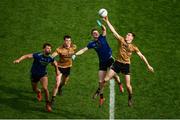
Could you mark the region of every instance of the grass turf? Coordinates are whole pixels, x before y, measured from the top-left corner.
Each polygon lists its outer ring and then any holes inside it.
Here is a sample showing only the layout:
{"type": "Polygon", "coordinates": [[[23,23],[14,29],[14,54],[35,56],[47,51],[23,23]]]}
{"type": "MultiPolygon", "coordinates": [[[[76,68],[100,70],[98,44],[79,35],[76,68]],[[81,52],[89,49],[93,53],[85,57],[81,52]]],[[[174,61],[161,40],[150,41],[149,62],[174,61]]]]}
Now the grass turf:
{"type": "MultiPolygon", "coordinates": [[[[41,47],[44,42],[50,42],[53,46],[53,50],[63,42],[63,35],[68,34],[72,36],[73,41],[80,49],[86,46],[91,39],[90,32],[92,28],[97,27],[95,19],[99,19],[97,12],[100,8],[106,8],[109,13],[109,18],[112,23],[120,34],[124,35],[129,31],[135,32],[137,37],[134,41],[141,51],[147,58],[155,70],[154,74],[147,72],[144,64],[137,55],[133,55],[131,68],[132,76],[132,81],[135,105],[130,109],[127,105],[127,91],[121,96],[116,85],[115,118],[180,118],[179,111],[180,111],[179,76],[179,62],[180,58],[179,41],[180,36],[179,34],[180,2],[177,0],[125,0],[115,0],[111,1],[107,0],[75,0],[1,0],[0,3],[0,49],[1,47],[0,56],[1,56],[0,73],[0,118],[76,118],[109,118],[109,90],[107,85],[105,90],[106,102],[102,108],[98,108],[98,101],[92,101],[91,97],[98,85],[98,77],[97,73],[98,67],[98,59],[95,52],[92,50],[77,58],[72,69],[69,84],[64,89],[64,93],[62,97],[57,96],[56,107],[51,114],[44,111],[44,102],[38,103],[31,89],[29,77],[29,70],[31,66],[32,60],[24,61],[18,65],[12,64],[12,61],[23,54],[41,51],[41,47]]],[[[107,37],[109,43],[113,50],[113,55],[116,56],[117,52],[117,43],[112,34],[108,29],[107,37]]],[[[49,87],[50,93],[55,82],[54,75],[54,69],[50,66],[48,67],[49,75],[49,87]]],[[[120,73],[120,77],[125,87],[125,81],[120,73]]]]}

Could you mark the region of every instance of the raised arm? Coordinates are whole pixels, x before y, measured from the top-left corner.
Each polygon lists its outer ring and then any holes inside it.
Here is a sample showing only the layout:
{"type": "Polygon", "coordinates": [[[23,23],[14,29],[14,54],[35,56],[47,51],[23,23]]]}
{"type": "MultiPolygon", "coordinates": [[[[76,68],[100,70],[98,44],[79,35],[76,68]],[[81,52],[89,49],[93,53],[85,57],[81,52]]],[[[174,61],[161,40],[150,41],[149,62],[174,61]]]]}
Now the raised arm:
{"type": "Polygon", "coordinates": [[[17,59],[12,62],[15,64],[19,63],[23,60],[33,58],[33,54],[27,54],[25,55],[24,55],[17,59]]]}
{"type": "Polygon", "coordinates": [[[53,60],[55,61],[51,64],[53,65],[55,69],[56,75],[57,77],[60,73],[60,70],[59,72],[58,67],[57,61],[53,60]]]}
{"type": "Polygon", "coordinates": [[[102,19],[107,23],[107,24],[113,34],[116,38],[116,39],[121,41],[122,43],[123,41],[123,37],[118,34],[108,19],[108,17],[106,17],[102,19]]]}
{"type": "Polygon", "coordinates": [[[102,29],[102,36],[106,36],[106,28],[103,24],[101,27],[102,29]]]}
{"type": "Polygon", "coordinates": [[[142,59],[147,66],[149,70],[149,71],[154,72],[154,71],[153,67],[150,66],[147,60],[143,54],[139,51],[138,53],[137,51],[138,56],[142,59]]]}

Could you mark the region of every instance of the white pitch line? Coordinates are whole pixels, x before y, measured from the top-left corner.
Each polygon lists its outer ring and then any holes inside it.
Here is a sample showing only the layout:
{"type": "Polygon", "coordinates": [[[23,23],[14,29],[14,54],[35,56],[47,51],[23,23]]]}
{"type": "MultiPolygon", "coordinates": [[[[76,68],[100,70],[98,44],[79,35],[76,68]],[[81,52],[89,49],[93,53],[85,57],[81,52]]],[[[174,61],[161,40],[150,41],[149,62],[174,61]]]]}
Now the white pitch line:
{"type": "Polygon", "coordinates": [[[109,119],[112,120],[114,119],[114,115],[115,111],[114,112],[115,102],[115,90],[114,89],[115,83],[113,78],[111,81],[110,79],[110,83],[109,87],[110,89],[110,93],[109,98],[110,96],[109,105],[109,119]]]}

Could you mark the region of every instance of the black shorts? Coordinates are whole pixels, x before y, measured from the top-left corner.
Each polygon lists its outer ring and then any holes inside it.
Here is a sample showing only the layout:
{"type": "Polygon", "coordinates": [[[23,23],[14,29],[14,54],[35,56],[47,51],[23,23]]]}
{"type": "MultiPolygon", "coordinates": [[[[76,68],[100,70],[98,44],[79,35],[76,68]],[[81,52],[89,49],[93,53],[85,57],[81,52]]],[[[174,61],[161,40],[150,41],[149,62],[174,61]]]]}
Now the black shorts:
{"type": "Polygon", "coordinates": [[[112,57],[110,58],[109,59],[107,62],[100,62],[99,65],[99,70],[106,71],[107,71],[107,67],[108,68],[114,63],[114,59],[112,57]]]}
{"type": "Polygon", "coordinates": [[[30,74],[32,75],[30,77],[32,82],[35,83],[39,82],[41,78],[47,76],[47,74],[39,75],[30,74]]]}
{"type": "Polygon", "coordinates": [[[115,71],[116,73],[120,73],[120,72],[126,75],[130,74],[130,64],[126,64],[116,61],[115,61],[111,67],[111,69],[115,71]]]}
{"type": "Polygon", "coordinates": [[[62,68],[60,67],[58,68],[59,70],[62,74],[62,75],[66,76],[66,77],[70,75],[70,67],[66,68],[62,68]]]}

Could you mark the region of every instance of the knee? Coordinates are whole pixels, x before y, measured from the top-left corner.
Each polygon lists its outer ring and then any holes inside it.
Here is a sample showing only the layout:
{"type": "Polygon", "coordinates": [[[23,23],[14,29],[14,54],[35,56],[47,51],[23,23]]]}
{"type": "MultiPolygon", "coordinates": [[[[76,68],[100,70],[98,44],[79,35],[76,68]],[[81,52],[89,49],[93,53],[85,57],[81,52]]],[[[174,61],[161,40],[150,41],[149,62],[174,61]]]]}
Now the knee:
{"type": "Polygon", "coordinates": [[[43,90],[45,91],[49,91],[48,90],[47,86],[43,86],[43,90]]]}
{"type": "Polygon", "coordinates": [[[131,88],[131,84],[129,83],[130,84],[126,84],[127,89],[128,88],[131,88]]]}
{"type": "Polygon", "coordinates": [[[106,76],[104,80],[106,82],[110,80],[110,77],[108,76],[106,76]]]}
{"type": "Polygon", "coordinates": [[[59,86],[59,83],[56,83],[55,86],[56,90],[59,86]]]}

